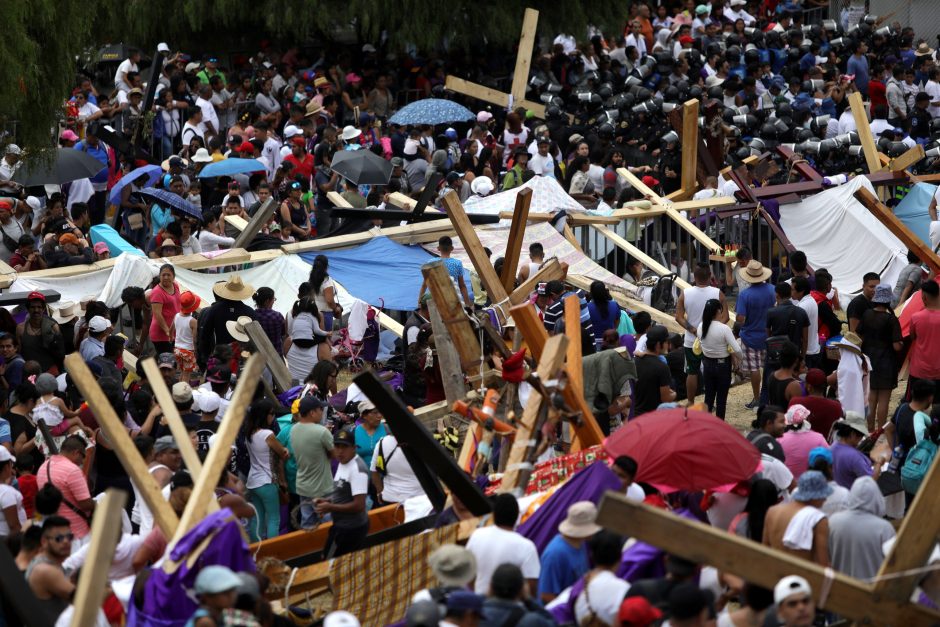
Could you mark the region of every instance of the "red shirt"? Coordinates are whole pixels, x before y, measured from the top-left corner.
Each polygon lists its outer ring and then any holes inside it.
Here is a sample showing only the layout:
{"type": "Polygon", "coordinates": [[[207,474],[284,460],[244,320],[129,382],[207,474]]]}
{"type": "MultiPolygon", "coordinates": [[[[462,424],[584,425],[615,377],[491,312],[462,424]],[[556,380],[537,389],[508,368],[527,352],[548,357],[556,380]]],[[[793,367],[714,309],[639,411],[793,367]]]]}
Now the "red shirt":
{"type": "Polygon", "coordinates": [[[925,309],[914,314],[911,320],[911,332],[915,337],[912,347],[910,365],[910,375],[917,378],[936,380],[940,380],[940,361],[936,357],[940,348],[940,310],[931,310],[925,309]]]}
{"type": "Polygon", "coordinates": [[[803,405],[812,413],[809,418],[812,430],[819,433],[828,439],[833,423],[843,417],[843,411],[840,403],[835,400],[819,396],[814,396],[807,395],[792,398],[789,403],[790,407],[797,404],[803,405]]]}
{"type": "Polygon", "coordinates": [[[297,175],[301,175],[304,179],[308,181],[314,176],[315,170],[314,158],[311,154],[307,153],[302,160],[299,159],[292,154],[287,156],[282,160],[292,163],[294,167],[290,174],[291,174],[291,178],[296,178],[297,175]]]}
{"type": "Polygon", "coordinates": [[[17,483],[21,494],[23,498],[23,506],[28,518],[33,518],[35,510],[35,498],[38,491],[38,484],[36,476],[31,474],[24,474],[17,477],[17,483]]]}
{"type": "Polygon", "coordinates": [[[869,82],[868,94],[870,99],[872,110],[875,106],[882,105],[887,106],[886,89],[885,83],[881,80],[871,79],[869,82]]]}

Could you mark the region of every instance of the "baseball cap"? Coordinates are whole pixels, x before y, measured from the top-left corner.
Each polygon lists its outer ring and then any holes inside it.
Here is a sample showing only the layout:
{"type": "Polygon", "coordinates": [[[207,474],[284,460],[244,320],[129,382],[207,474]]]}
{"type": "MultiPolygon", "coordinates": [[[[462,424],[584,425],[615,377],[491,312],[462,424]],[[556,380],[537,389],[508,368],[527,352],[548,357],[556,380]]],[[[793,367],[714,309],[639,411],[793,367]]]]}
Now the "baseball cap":
{"type": "Polygon", "coordinates": [[[476,118],[478,122],[483,123],[487,122],[493,118],[493,114],[488,111],[483,110],[478,112],[476,118]]]}
{"type": "Polygon", "coordinates": [[[302,134],[301,129],[294,125],[285,126],[282,134],[285,139],[289,139],[302,134]]]}
{"type": "Polygon", "coordinates": [[[778,605],[793,595],[804,594],[812,596],[812,590],[807,580],[799,576],[791,575],[783,578],[774,586],[774,602],[778,605]]]}
{"type": "Polygon", "coordinates": [[[221,398],[216,392],[209,390],[204,390],[200,393],[199,402],[200,408],[203,413],[212,413],[219,410],[221,403],[221,398]]]}
{"type": "Polygon", "coordinates": [[[77,237],[72,233],[65,233],[59,237],[59,244],[62,245],[71,244],[78,245],[79,241],[77,237]]]}
{"type": "Polygon", "coordinates": [[[369,400],[363,400],[358,403],[357,407],[358,413],[362,414],[369,411],[375,410],[376,406],[369,400]]]}
{"type": "Polygon", "coordinates": [[[8,461],[16,462],[16,458],[4,447],[0,446],[0,463],[4,463],[8,461]]]}
{"type": "Polygon", "coordinates": [[[95,253],[100,254],[107,252],[109,252],[109,248],[107,243],[103,242],[97,242],[93,248],[95,253]]]}
{"type": "Polygon", "coordinates": [[[334,445],[355,446],[355,439],[353,431],[351,429],[345,428],[334,434],[333,441],[334,445]]]}
{"type": "Polygon", "coordinates": [[[645,597],[639,596],[635,596],[624,599],[619,609],[618,616],[621,625],[625,627],[637,627],[649,625],[662,618],[663,614],[661,610],[651,604],[645,597]]]}
{"type": "Polygon", "coordinates": [[[302,415],[314,410],[322,408],[326,406],[320,399],[313,395],[310,394],[300,399],[299,408],[299,414],[302,415]]]}
{"type": "Polygon", "coordinates": [[[393,167],[403,167],[404,165],[404,160],[400,157],[393,157],[390,161],[393,167]]]}
{"type": "Polygon", "coordinates": [[[216,594],[239,588],[242,584],[242,580],[232,570],[225,566],[219,565],[211,565],[203,568],[199,573],[195,581],[194,590],[196,594],[216,594]]]}
{"type": "Polygon", "coordinates": [[[323,627],[360,627],[360,622],[354,615],[347,611],[334,611],[324,617],[323,627]]]}
{"type": "Polygon", "coordinates": [[[27,301],[38,300],[43,302],[47,301],[45,297],[41,292],[37,291],[32,291],[27,296],[27,301]]]}
{"type": "Polygon", "coordinates": [[[215,365],[217,366],[209,368],[207,372],[206,381],[213,383],[221,383],[230,382],[231,378],[231,373],[230,369],[224,366],[215,365]]]}
{"type": "Polygon", "coordinates": [[[179,450],[179,446],[177,445],[173,436],[169,435],[158,437],[154,444],[154,453],[169,450],[179,450]]]}
{"type": "Polygon", "coordinates": [[[174,402],[181,404],[190,402],[193,398],[193,392],[190,384],[184,381],[176,382],[172,387],[172,397],[174,402]]]}
{"type": "Polygon", "coordinates": [[[817,460],[822,459],[826,461],[831,466],[833,462],[833,457],[831,452],[828,448],[821,446],[817,446],[810,450],[808,457],[808,465],[811,469],[815,464],[817,460]]]}
{"type": "Polygon", "coordinates": [[[94,316],[88,323],[89,330],[95,333],[100,333],[104,331],[111,326],[110,322],[102,316],[94,316]]]}
{"type": "Polygon", "coordinates": [[[821,387],[825,385],[827,380],[825,373],[823,370],[816,368],[812,368],[807,371],[806,378],[806,383],[815,387],[821,387]]]}
{"type": "Polygon", "coordinates": [[[452,592],[448,596],[446,605],[448,612],[462,612],[471,611],[482,615],[483,603],[483,597],[467,590],[457,590],[452,592]]]}
{"type": "Polygon", "coordinates": [[[157,358],[158,367],[162,369],[163,368],[176,368],[176,361],[175,356],[171,353],[161,353],[157,358]]]}

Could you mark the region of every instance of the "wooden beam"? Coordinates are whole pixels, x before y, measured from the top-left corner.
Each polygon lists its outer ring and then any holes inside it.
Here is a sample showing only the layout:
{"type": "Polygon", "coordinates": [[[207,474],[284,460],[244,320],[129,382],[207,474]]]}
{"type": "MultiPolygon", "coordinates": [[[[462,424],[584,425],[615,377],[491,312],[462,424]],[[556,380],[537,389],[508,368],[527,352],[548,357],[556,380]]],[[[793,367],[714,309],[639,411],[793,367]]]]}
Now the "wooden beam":
{"type": "Polygon", "coordinates": [[[539,14],[537,10],[526,7],[518,47],[510,94],[514,102],[519,101],[524,101],[527,89],[527,84],[536,35],[539,14]]]}
{"type": "Polygon", "coordinates": [[[333,206],[341,208],[354,208],[342,195],[335,191],[331,191],[326,193],[327,198],[333,206]]]}
{"type": "Polygon", "coordinates": [[[286,253],[298,253],[349,247],[360,245],[366,243],[376,237],[385,236],[401,243],[412,243],[414,236],[429,235],[433,239],[442,234],[446,234],[454,231],[452,225],[444,221],[431,221],[431,222],[380,229],[376,228],[363,232],[315,239],[283,245],[282,250],[286,253]]]}
{"type": "Polygon", "coordinates": [[[920,260],[924,263],[935,273],[940,273],[940,257],[924,242],[907,228],[901,220],[896,217],[893,212],[865,188],[861,187],[854,194],[856,199],[864,206],[893,234],[910,250],[916,253],[920,260]]]}
{"type": "MultiPolygon", "coordinates": [[[[664,325],[673,333],[682,333],[683,329],[678,324],[673,317],[644,303],[636,298],[629,296],[620,288],[614,286],[610,291],[613,298],[623,307],[631,311],[644,311],[650,314],[651,318],[658,324],[664,325]]],[[[576,287],[585,291],[589,290],[591,284],[594,279],[581,275],[575,275],[569,274],[566,278],[567,282],[576,287]]]]}
{"type": "Polygon", "coordinates": [[[283,392],[291,388],[293,381],[291,374],[283,358],[277,351],[258,321],[252,321],[245,329],[246,333],[257,351],[261,353],[264,358],[266,367],[271,371],[272,377],[278,388],[283,392]]]}
{"type": "Polygon", "coordinates": [[[127,497],[127,492],[113,488],[107,490],[101,500],[97,503],[91,525],[91,541],[75,591],[71,627],[84,627],[96,624],[101,605],[104,600],[110,567],[113,560],[116,547],[121,535],[121,516],[127,497]]]}
{"type": "MultiPolygon", "coordinates": [[[[524,493],[525,487],[531,474],[532,465],[529,461],[530,452],[535,449],[539,434],[539,418],[544,402],[548,402],[537,389],[533,389],[523,412],[522,418],[517,425],[516,433],[508,457],[505,472],[498,491],[524,493]]],[[[558,335],[548,339],[538,361],[537,376],[542,383],[549,381],[559,370],[565,358],[566,347],[571,344],[566,336],[558,335]]],[[[576,345],[580,351],[580,342],[576,345]]]]}
{"type": "Polygon", "coordinates": [[[878,153],[862,98],[861,92],[855,91],[848,96],[848,99],[859,137],[869,172],[873,173],[882,169],[882,164],[879,158],[878,153]]]}
{"type": "Polygon", "coordinates": [[[608,491],[601,500],[597,523],[606,528],[627,535],[694,562],[714,566],[720,571],[735,574],[750,583],[773,589],[777,582],[785,576],[798,575],[809,581],[815,599],[819,604],[821,591],[826,588],[827,572],[831,575],[831,589],[822,607],[862,624],[879,625],[918,625],[933,624],[940,620],[940,613],[907,601],[902,603],[874,599],[869,585],[840,573],[831,571],[814,563],[704,524],[680,517],[670,512],[627,500],[624,495],[608,491]]]}
{"type": "Polygon", "coordinates": [[[715,196],[715,197],[696,200],[679,201],[672,204],[672,208],[678,210],[683,211],[696,210],[706,208],[712,208],[733,205],[738,202],[732,197],[728,196],[715,196]]]}
{"type": "Polygon", "coordinates": [[[578,390],[583,390],[583,363],[581,329],[580,316],[581,318],[580,299],[576,294],[571,294],[564,300],[564,312],[565,334],[568,339],[565,361],[569,382],[577,386],[578,390]]]}
{"type": "Polygon", "coordinates": [[[249,358],[238,377],[238,383],[217,431],[216,438],[205,460],[203,472],[195,479],[192,493],[175,533],[171,531],[167,536],[173,538],[167,545],[172,546],[206,515],[209,501],[214,501],[214,490],[223,469],[228,464],[231,454],[231,450],[261,376],[264,365],[263,357],[258,353],[249,358]]]}
{"type": "Polygon", "coordinates": [[[509,296],[509,301],[511,305],[518,305],[526,302],[539,283],[554,280],[562,280],[564,277],[564,272],[557,258],[551,258],[545,262],[539,270],[516,288],[509,296]]]}
{"type": "MultiPolygon", "coordinates": [[[[514,290],[518,263],[525,233],[526,223],[529,213],[533,193],[531,188],[522,188],[516,196],[515,205],[510,230],[504,255],[504,262],[500,278],[507,294],[514,290]]],[[[526,9],[527,17],[531,9],[526,9]]],[[[537,19],[537,11],[533,11],[537,19]]]]}
{"type": "Polygon", "coordinates": [[[260,206],[248,222],[246,226],[236,238],[232,248],[242,248],[250,244],[256,235],[269,220],[274,213],[277,206],[274,198],[269,198],[265,203],[260,206]]]}
{"type": "MultiPolygon", "coordinates": [[[[444,333],[453,344],[458,357],[458,370],[468,373],[479,368],[481,360],[479,339],[458,296],[452,280],[441,262],[437,260],[424,265],[421,270],[431,292],[431,296],[439,311],[442,323],[447,328],[444,333]]],[[[437,329],[435,329],[435,342],[439,338],[437,329]]],[[[460,393],[457,398],[462,399],[465,393],[460,393]]]]}
{"type": "Polygon", "coordinates": [[[467,388],[461,363],[461,356],[455,346],[454,335],[448,331],[435,301],[428,303],[430,320],[432,328],[434,343],[446,401],[451,406],[466,396],[467,388]]]}
{"type": "Polygon", "coordinates": [[[682,133],[682,155],[681,188],[684,194],[690,197],[695,191],[697,184],[696,178],[698,159],[698,133],[699,99],[690,99],[683,104],[682,133]]]}
{"type": "MultiPolygon", "coordinates": [[[[660,276],[664,276],[672,274],[671,270],[664,266],[628,241],[615,232],[605,227],[594,225],[590,227],[601,234],[617,247],[622,249],[623,251],[639,260],[642,264],[655,272],[660,276]]],[[[691,287],[684,279],[678,278],[675,280],[676,285],[684,289],[691,287]]]]}
{"type": "Polygon", "coordinates": [[[424,214],[426,208],[429,206],[437,192],[438,185],[443,178],[443,174],[436,172],[430,176],[423,189],[415,205],[412,209],[411,221],[416,220],[424,214]]]}
{"type": "Polygon", "coordinates": [[[922,145],[917,144],[898,157],[890,161],[888,165],[888,169],[894,171],[901,171],[905,170],[909,167],[914,165],[925,158],[925,151],[922,145]]]}
{"type": "Polygon", "coordinates": [[[202,465],[196,450],[193,446],[185,426],[154,358],[150,357],[141,362],[144,371],[156,400],[163,412],[164,419],[169,427],[184,462],[194,480],[198,477],[201,471],[202,465]]]}
{"type": "Polygon", "coordinates": [[[471,82],[452,75],[447,75],[445,81],[445,89],[469,96],[505,108],[509,107],[509,99],[508,95],[495,89],[471,82]]]}
{"type": "Polygon", "coordinates": [[[388,196],[387,202],[398,207],[405,210],[409,210],[413,211],[418,201],[400,192],[394,192],[388,196]]]}
{"type": "Polygon", "coordinates": [[[163,495],[131,438],[125,426],[112,407],[80,354],[76,352],[65,356],[65,368],[91,409],[114,451],[152,513],[156,524],[167,537],[171,537],[178,525],[178,518],[163,495]]]}
{"type": "Polygon", "coordinates": [[[240,231],[244,231],[248,225],[248,221],[238,215],[225,215],[224,219],[226,223],[232,226],[240,231]]]}
{"type": "Polygon", "coordinates": [[[799,155],[789,148],[784,146],[778,146],[773,149],[786,161],[791,163],[791,168],[795,170],[806,180],[821,182],[823,178],[821,174],[817,171],[799,155]]]}

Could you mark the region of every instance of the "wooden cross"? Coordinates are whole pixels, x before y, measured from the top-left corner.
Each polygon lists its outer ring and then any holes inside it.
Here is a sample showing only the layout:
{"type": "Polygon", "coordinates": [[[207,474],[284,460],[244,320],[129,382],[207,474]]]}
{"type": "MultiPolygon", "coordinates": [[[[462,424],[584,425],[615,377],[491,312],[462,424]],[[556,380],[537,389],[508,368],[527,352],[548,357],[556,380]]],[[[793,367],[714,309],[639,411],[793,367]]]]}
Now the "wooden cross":
{"type": "Polygon", "coordinates": [[[259,207],[235,240],[232,248],[242,248],[248,245],[252,241],[255,236],[268,221],[274,213],[276,206],[274,198],[269,198],[266,202],[259,207]]]}
{"type": "MultiPolygon", "coordinates": [[[[607,492],[601,501],[597,523],[609,529],[627,535],[694,562],[710,565],[743,578],[748,582],[772,589],[781,578],[791,575],[803,576],[810,584],[818,606],[854,620],[859,624],[908,626],[934,624],[940,621],[940,613],[909,602],[914,580],[896,580],[878,587],[836,572],[832,577],[829,594],[821,600],[821,593],[827,586],[826,569],[815,563],[732,534],[724,530],[680,517],[670,512],[630,501],[622,494],[607,492]],[[898,586],[891,595],[889,586],[898,586]]],[[[940,517],[936,516],[934,494],[923,489],[928,487],[926,480],[918,494],[934,514],[932,518],[905,519],[905,526],[909,521],[913,532],[916,525],[921,525],[920,531],[914,531],[922,541],[917,543],[904,541],[904,525],[893,550],[900,556],[893,562],[899,566],[924,563],[935,542],[940,517]],[[909,543],[915,550],[909,553],[904,549],[909,543]]],[[[940,479],[936,463],[930,477],[940,479]]],[[[932,484],[934,489],[940,488],[939,481],[932,484]]]]}
{"type": "Polygon", "coordinates": [[[911,232],[903,222],[895,216],[891,209],[886,206],[874,195],[864,187],[860,187],[854,194],[855,198],[864,206],[893,234],[910,250],[916,253],[919,259],[928,265],[934,274],[940,274],[940,256],[918,236],[911,232]]]}
{"type": "Polygon", "coordinates": [[[890,159],[878,151],[873,137],[861,94],[854,91],[848,98],[851,110],[856,126],[868,170],[872,174],[884,170],[899,171],[904,170],[920,161],[925,155],[923,146],[917,144],[895,159],[890,159]]]}
{"type": "Polygon", "coordinates": [[[91,540],[74,594],[74,606],[70,627],[84,627],[96,624],[98,614],[105,596],[105,588],[116,547],[121,538],[122,514],[128,492],[112,488],[107,490],[95,509],[90,532],[91,540]]]}
{"type": "Polygon", "coordinates": [[[155,399],[163,412],[163,417],[168,426],[179,449],[181,456],[186,467],[194,478],[200,473],[202,465],[197,453],[191,442],[189,435],[178,411],[176,405],[154,358],[147,358],[140,363],[153,392],[155,399]]]}

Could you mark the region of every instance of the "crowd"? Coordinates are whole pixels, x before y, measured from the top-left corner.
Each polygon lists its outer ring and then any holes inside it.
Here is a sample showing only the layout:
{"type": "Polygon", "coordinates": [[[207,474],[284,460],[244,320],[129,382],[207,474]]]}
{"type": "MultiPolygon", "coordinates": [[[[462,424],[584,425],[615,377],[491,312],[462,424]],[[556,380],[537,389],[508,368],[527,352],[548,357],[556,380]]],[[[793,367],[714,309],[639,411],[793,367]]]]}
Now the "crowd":
{"type": "MultiPolygon", "coordinates": [[[[867,16],[857,25],[838,19],[806,24],[801,4],[742,0],[630,4],[623,33],[560,34],[533,59],[527,97],[545,104],[544,120],[523,109],[482,108],[469,121],[435,126],[394,124],[393,113],[410,98],[441,97],[447,73],[486,83],[494,71],[443,56],[397,55],[369,44],[312,55],[300,48],[266,49],[248,59],[169,54],[158,74],[153,116],[144,110],[146,70],[136,50],[116,68],[112,88],[81,78],[67,101],[58,145],[91,154],[103,167],[95,176],[67,183],[56,193],[17,183],[23,150],[10,142],[0,161],[0,259],[20,273],[105,260],[112,254],[107,242],[91,245],[90,227],[109,221],[130,244],[164,263],[151,283],[124,288],[117,308],[101,302],[55,302],[34,291],[13,312],[0,308],[0,531],[35,597],[68,616],[98,497],[109,487],[131,494],[109,580],[112,584],[162,563],[169,543],[64,366],[64,356],[77,352],[90,368],[175,513],[183,513],[193,485],[179,448],[192,446],[204,460],[240,377],[245,355],[259,350],[248,329],[255,320],[298,386],[273,401],[259,385],[214,495],[254,542],[332,521],[323,555],[334,558],[366,547],[371,509],[428,500],[380,407],[359,392],[339,387],[338,330],[350,322],[321,254],[289,307],[278,306],[272,288],[247,285],[236,272],[214,284],[212,304],[177,283],[173,257],[231,248],[239,231],[224,217],[250,218],[272,197],[278,207],[251,244],[257,249],[341,233],[357,225],[332,215],[331,191],[356,208],[384,208],[390,193],[416,196],[441,174],[435,198],[454,192],[464,201],[517,187],[537,176],[555,179],[576,201],[602,215],[641,196],[617,170],[625,166],[659,193],[676,191],[681,179],[680,143],[665,117],[687,98],[701,98],[727,166],[785,143],[835,185],[864,161],[847,95],[858,90],[867,102],[878,148],[894,158],[918,142],[939,156],[940,74],[935,51],[912,30],[867,16]],[[330,168],[338,151],[373,151],[393,167],[388,185],[356,185],[330,168]],[[175,440],[145,372],[124,363],[126,354],[154,358],[191,441],[175,440]],[[257,172],[201,178],[206,166],[235,157],[258,159],[257,172]],[[161,171],[142,169],[141,144],[161,171]],[[158,201],[141,192],[152,186],[168,194],[158,201]]],[[[704,396],[705,408],[724,420],[734,377],[749,384],[756,418],[747,437],[761,454],[761,468],[729,491],[669,495],[635,481],[637,462],[621,456],[610,465],[627,497],[685,512],[699,520],[860,579],[875,577],[900,519],[918,488],[940,441],[940,413],[933,409],[940,373],[935,364],[940,334],[940,289],[913,252],[895,286],[869,271],[852,302],[843,303],[829,273],[797,250],[787,254],[786,272],[762,264],[744,244],[719,278],[705,265],[695,265],[691,287],[678,291],[674,316],[684,335],[619,307],[602,281],[579,291],[558,280],[537,284],[529,298],[550,335],[563,331],[564,298],[579,297],[587,397],[605,435],[638,416],[704,396]],[[910,319],[907,348],[894,308],[914,297],[925,305],[910,319]],[[903,403],[891,406],[906,349],[911,364],[903,403]],[[899,487],[883,489],[881,477],[894,474],[899,487]]],[[[642,574],[621,571],[626,539],[598,527],[594,503],[573,503],[553,540],[541,549],[516,530],[522,513],[515,496],[493,497],[492,524],[475,530],[465,546],[444,545],[429,558],[437,585],[416,595],[405,619],[408,625],[695,625],[822,624],[836,618],[814,609],[819,594],[801,577],[783,577],[772,591],[671,555],[657,555],[642,574]]],[[[265,600],[265,578],[216,565],[202,569],[191,588],[200,605],[190,625],[283,625],[265,600]]],[[[401,397],[414,408],[446,398],[424,285],[414,311],[403,312],[404,334],[388,365],[401,397]]],[[[437,252],[469,311],[493,305],[474,273],[467,283],[451,237],[440,238],[437,252]]],[[[551,420],[541,434],[540,461],[568,453],[569,431],[551,420]]],[[[112,587],[98,623],[122,624],[129,602],[112,587]]],[[[534,275],[548,259],[536,242],[518,271],[517,284],[534,275]]],[[[695,198],[735,195],[735,182],[714,176],[695,198]]],[[[934,576],[922,579],[920,602],[935,608],[940,598],[934,576]]],[[[473,518],[455,496],[438,523],[473,518]]],[[[640,261],[628,259],[624,279],[645,287],[640,261]]],[[[649,224],[635,220],[631,239],[652,245],[649,224]]],[[[325,617],[327,627],[359,624],[342,610],[325,617]]],[[[769,185],[789,176],[788,164],[773,179],[750,172],[748,182],[769,185]]],[[[482,444],[477,459],[492,474],[498,462],[482,444]]],[[[485,342],[486,357],[506,372],[518,366],[499,359],[485,342]]],[[[0,611],[0,626],[18,624],[10,612],[0,611]]],[[[931,239],[940,241],[933,201],[931,239]]]]}

